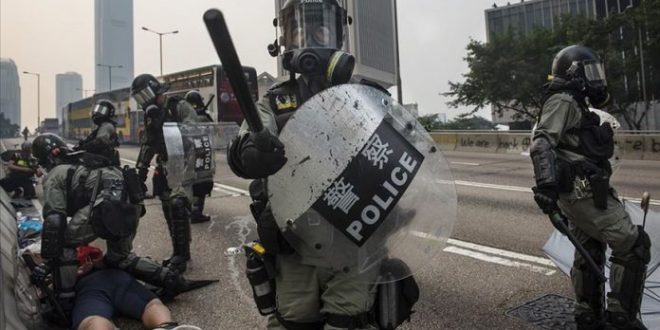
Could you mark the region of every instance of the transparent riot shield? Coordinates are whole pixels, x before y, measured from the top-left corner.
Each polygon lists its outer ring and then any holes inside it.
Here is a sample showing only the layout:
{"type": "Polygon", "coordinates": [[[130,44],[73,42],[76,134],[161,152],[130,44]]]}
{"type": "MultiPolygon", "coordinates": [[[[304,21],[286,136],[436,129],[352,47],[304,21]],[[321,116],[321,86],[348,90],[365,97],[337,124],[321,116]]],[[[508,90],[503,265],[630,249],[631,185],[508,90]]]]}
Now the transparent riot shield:
{"type": "Polygon", "coordinates": [[[413,116],[392,98],[374,88],[362,85],[341,85],[324,91],[314,96],[299,108],[281,132],[280,139],[285,144],[288,161],[282,169],[268,179],[268,193],[274,216],[285,238],[302,257],[302,262],[333,272],[342,271],[369,282],[393,281],[409,276],[431,262],[444,246],[452,231],[456,216],[456,194],[448,163],[429,135],[413,116]],[[383,261],[390,258],[403,260],[409,268],[392,273],[382,267],[383,261]]]}
{"type": "Polygon", "coordinates": [[[170,122],[165,122],[163,129],[164,138],[167,150],[168,160],[164,165],[167,172],[168,183],[171,187],[189,185],[194,183],[212,180],[215,172],[215,164],[213,139],[216,134],[214,130],[215,126],[211,123],[203,123],[185,124],[170,122]]]}

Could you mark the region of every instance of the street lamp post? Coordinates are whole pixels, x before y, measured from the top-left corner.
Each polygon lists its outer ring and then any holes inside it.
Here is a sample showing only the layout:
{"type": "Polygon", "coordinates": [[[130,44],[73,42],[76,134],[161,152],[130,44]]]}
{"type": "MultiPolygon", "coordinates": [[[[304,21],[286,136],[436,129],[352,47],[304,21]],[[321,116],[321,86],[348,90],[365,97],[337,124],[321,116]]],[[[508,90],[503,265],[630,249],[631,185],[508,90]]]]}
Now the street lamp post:
{"type": "Polygon", "coordinates": [[[37,77],[37,85],[38,83],[37,90],[38,95],[37,100],[38,115],[37,117],[38,121],[37,124],[37,128],[39,128],[41,123],[40,120],[40,74],[26,71],[23,71],[24,74],[33,75],[37,77]]]}
{"type": "Polygon", "coordinates": [[[111,75],[112,69],[113,68],[121,68],[124,66],[120,65],[113,65],[101,64],[97,64],[97,66],[102,67],[107,67],[109,72],[109,86],[108,90],[111,91],[112,89],[111,81],[112,73],[111,75]]]}
{"type": "Polygon", "coordinates": [[[155,31],[143,26],[142,30],[154,33],[158,35],[159,37],[160,58],[160,75],[162,78],[163,74],[163,62],[162,43],[162,39],[163,35],[170,34],[176,34],[180,31],[176,30],[167,32],[163,32],[163,33],[155,31]]]}

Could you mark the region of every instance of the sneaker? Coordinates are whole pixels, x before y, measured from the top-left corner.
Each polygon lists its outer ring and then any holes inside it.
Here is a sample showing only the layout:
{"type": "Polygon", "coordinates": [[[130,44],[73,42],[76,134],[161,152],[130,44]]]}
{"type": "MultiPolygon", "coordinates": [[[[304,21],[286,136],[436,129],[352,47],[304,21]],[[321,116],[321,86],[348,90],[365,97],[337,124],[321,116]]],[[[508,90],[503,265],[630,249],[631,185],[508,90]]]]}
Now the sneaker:
{"type": "Polygon", "coordinates": [[[191,325],[179,325],[175,322],[171,322],[159,326],[159,327],[152,329],[155,330],[202,330],[199,327],[191,325]]]}

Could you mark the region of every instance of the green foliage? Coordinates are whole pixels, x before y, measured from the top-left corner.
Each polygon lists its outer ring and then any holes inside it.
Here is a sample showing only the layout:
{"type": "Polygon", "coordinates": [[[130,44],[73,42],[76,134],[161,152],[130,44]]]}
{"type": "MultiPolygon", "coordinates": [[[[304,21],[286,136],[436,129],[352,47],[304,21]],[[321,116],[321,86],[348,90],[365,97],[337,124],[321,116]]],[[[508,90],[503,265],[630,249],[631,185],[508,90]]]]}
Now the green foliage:
{"type": "Polygon", "coordinates": [[[438,129],[445,130],[496,130],[496,124],[484,118],[477,116],[472,117],[459,117],[455,119],[444,124],[439,125],[438,129]]]}
{"type": "Polygon", "coordinates": [[[419,116],[418,119],[420,123],[427,131],[438,130],[442,124],[442,123],[439,117],[439,114],[430,114],[428,115],[419,116]]]}
{"type": "Polygon", "coordinates": [[[18,136],[20,128],[20,126],[16,124],[11,123],[11,121],[7,118],[5,118],[4,113],[0,113],[0,138],[12,138],[18,136]]]}
{"type": "Polygon", "coordinates": [[[604,58],[613,104],[609,110],[622,116],[631,128],[639,128],[650,107],[635,109],[629,105],[643,100],[643,94],[638,85],[640,67],[639,36],[641,32],[647,95],[647,100],[660,98],[660,19],[660,0],[643,0],[639,7],[629,9],[620,14],[610,15],[607,19],[595,20],[568,16],[557,19],[552,30],[538,28],[524,34],[512,29],[505,33],[493,36],[488,44],[471,40],[467,46],[466,60],[470,71],[464,75],[464,82],[449,82],[449,91],[443,94],[452,98],[448,104],[453,107],[472,106],[471,114],[491,104],[496,114],[502,115],[503,111],[511,111],[516,120],[532,120],[542,105],[542,86],[547,80],[553,57],[560,49],[573,44],[583,44],[596,50],[604,58]]]}

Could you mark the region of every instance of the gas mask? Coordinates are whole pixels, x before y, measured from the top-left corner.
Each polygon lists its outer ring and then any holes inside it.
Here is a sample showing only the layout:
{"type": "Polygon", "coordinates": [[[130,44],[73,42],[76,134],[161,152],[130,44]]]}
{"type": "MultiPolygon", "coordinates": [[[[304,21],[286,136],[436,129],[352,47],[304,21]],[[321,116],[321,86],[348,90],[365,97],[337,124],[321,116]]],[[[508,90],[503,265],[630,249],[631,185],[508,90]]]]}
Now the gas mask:
{"type": "Polygon", "coordinates": [[[286,3],[280,12],[278,21],[281,32],[280,41],[273,46],[278,49],[275,53],[279,53],[279,48],[284,46],[283,61],[283,68],[291,72],[298,73],[304,76],[317,78],[322,77],[329,86],[346,83],[350,80],[355,64],[355,60],[353,56],[345,52],[341,51],[347,23],[346,11],[337,4],[335,0],[317,1],[293,0],[286,3]]]}

